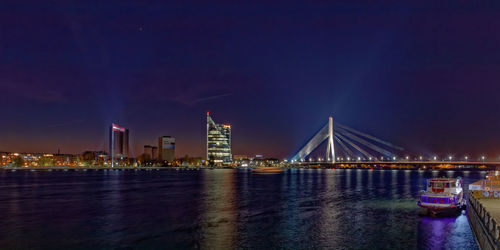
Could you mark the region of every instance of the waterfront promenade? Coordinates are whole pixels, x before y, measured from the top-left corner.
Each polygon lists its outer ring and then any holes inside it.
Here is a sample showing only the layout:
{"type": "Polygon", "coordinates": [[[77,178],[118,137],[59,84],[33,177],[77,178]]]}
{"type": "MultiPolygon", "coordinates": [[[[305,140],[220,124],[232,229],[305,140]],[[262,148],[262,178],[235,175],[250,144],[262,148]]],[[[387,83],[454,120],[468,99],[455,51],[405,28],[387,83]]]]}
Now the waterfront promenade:
{"type": "Polygon", "coordinates": [[[469,185],[469,191],[468,214],[472,230],[478,243],[482,249],[500,249],[500,224],[497,222],[500,222],[500,176],[498,176],[498,172],[492,172],[486,179],[478,181],[469,185]]]}
{"type": "Polygon", "coordinates": [[[500,199],[481,199],[481,203],[485,209],[486,209],[493,219],[494,219],[498,222],[500,222],[500,199]]]}

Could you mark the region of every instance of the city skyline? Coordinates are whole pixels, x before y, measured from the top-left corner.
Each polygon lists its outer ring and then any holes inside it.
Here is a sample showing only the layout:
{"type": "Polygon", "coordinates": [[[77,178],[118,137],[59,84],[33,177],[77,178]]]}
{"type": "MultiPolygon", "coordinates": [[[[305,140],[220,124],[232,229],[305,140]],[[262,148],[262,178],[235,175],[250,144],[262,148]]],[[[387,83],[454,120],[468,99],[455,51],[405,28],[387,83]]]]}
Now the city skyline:
{"type": "Polygon", "coordinates": [[[291,157],[324,122],[325,117],[333,116],[336,121],[402,146],[415,153],[430,155],[478,155],[500,156],[500,105],[497,98],[500,73],[499,33],[495,30],[500,24],[496,11],[499,6],[483,5],[427,8],[426,3],[383,4],[386,8],[376,8],[373,4],[348,3],[308,4],[292,1],[287,5],[265,5],[268,12],[260,14],[260,7],[242,4],[221,4],[190,6],[179,3],[124,3],[116,0],[89,6],[69,2],[48,4],[35,1],[8,1],[0,8],[0,21],[4,35],[0,47],[4,57],[0,62],[0,104],[6,108],[0,119],[0,151],[80,153],[87,150],[107,150],[107,128],[113,121],[130,129],[130,154],[137,157],[152,138],[168,134],[176,137],[176,155],[205,156],[205,111],[212,111],[223,122],[233,125],[232,154],[262,155],[281,158],[291,157]]]}
{"type": "Polygon", "coordinates": [[[322,1],[208,1],[136,0],[76,1],[2,0],[0,6],[0,210],[0,249],[402,249],[500,249],[500,8],[500,1],[360,1],[344,0],[322,1]]]}

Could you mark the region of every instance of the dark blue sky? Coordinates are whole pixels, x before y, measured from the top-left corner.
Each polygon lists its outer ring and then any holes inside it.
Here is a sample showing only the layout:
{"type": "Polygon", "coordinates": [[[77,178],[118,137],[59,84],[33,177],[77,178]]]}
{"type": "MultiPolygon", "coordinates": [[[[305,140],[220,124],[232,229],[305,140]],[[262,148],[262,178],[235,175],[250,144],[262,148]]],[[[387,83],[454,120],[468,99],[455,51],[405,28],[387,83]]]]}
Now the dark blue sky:
{"type": "Polygon", "coordinates": [[[177,137],[177,155],[205,155],[205,111],[210,110],[215,121],[233,124],[233,153],[282,157],[289,157],[333,115],[336,121],[395,143],[413,151],[428,154],[490,154],[492,158],[500,155],[500,4],[433,1],[410,4],[402,1],[282,1],[271,4],[267,1],[227,1],[223,2],[155,1],[3,1],[0,10],[0,103],[2,110],[0,125],[0,151],[11,151],[76,152],[106,149],[108,124],[115,122],[130,129],[134,153],[141,154],[143,144],[153,144],[158,136],[171,135],[177,137]]]}

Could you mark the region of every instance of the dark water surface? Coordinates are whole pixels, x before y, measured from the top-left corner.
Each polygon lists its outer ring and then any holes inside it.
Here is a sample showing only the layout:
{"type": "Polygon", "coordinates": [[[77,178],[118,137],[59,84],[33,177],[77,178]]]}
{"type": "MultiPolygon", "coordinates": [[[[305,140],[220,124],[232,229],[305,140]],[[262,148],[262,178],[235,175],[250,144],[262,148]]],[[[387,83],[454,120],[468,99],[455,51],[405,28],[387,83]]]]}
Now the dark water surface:
{"type": "Polygon", "coordinates": [[[109,171],[65,172],[0,171],[0,249],[43,248],[48,249],[143,248],[179,249],[190,248],[213,249],[247,248],[254,249],[361,249],[397,248],[402,249],[478,249],[465,214],[454,218],[439,218],[421,217],[416,203],[419,190],[424,189],[426,178],[442,176],[454,177],[463,176],[465,186],[485,176],[485,172],[385,170],[287,170],[283,173],[274,175],[259,175],[246,170],[220,170],[109,171]]]}

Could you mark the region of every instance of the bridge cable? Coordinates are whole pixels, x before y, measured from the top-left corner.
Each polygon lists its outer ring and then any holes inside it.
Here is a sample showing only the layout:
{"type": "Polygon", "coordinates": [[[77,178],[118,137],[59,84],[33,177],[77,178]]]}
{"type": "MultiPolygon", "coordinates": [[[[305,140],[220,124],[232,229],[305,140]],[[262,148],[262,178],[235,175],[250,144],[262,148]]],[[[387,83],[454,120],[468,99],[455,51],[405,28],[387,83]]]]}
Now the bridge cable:
{"type": "Polygon", "coordinates": [[[343,143],[337,135],[334,135],[335,139],[342,148],[347,154],[348,156],[355,157],[355,154],[343,143]]]}
{"type": "Polygon", "coordinates": [[[328,124],[323,127],[309,140],[305,146],[300,149],[294,157],[292,157],[292,160],[298,161],[303,160],[313,151],[328,137],[328,124]]]}
{"type": "Polygon", "coordinates": [[[344,125],[337,123],[336,124],[337,126],[344,129],[352,132],[370,139],[378,142],[385,145],[402,151],[404,148],[398,146],[382,140],[373,136],[367,134],[353,129],[344,125]]]}
{"type": "Polygon", "coordinates": [[[351,141],[340,134],[337,134],[337,136],[347,143],[352,147],[354,148],[363,154],[365,157],[370,158],[375,158],[367,152],[356,145],[351,141]]]}
{"type": "Polygon", "coordinates": [[[353,134],[348,132],[345,130],[341,128],[340,128],[336,131],[340,133],[341,133],[345,136],[364,145],[372,150],[377,152],[383,155],[385,155],[389,157],[393,157],[395,154],[382,148],[359,137],[353,134]]]}

